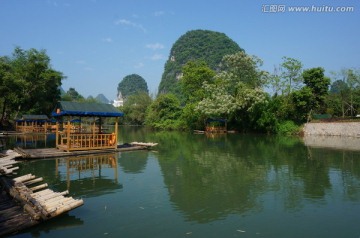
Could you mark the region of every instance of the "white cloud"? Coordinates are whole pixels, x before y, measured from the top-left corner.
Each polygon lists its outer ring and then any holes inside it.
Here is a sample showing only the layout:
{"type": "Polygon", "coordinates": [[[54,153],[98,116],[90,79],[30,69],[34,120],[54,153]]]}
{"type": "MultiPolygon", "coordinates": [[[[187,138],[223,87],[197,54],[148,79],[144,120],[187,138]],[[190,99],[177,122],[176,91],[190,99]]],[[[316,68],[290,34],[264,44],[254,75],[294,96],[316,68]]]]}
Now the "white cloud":
{"type": "Polygon", "coordinates": [[[156,11],[155,13],[154,11],[154,16],[157,17],[164,15],[166,13],[163,11],[156,11]]]}
{"type": "Polygon", "coordinates": [[[147,48],[154,50],[163,49],[164,47],[165,46],[159,43],[155,43],[153,44],[147,44],[146,47],[147,48]]]}
{"type": "Polygon", "coordinates": [[[115,21],[116,26],[117,25],[122,25],[129,26],[142,30],[145,34],[146,30],[141,24],[137,23],[124,19],[122,19],[115,21]]]}
{"type": "Polygon", "coordinates": [[[139,64],[134,65],[134,69],[135,67],[136,69],[144,67],[144,64],[141,62],[137,63],[139,64]]]}
{"type": "Polygon", "coordinates": [[[113,42],[112,38],[108,37],[109,38],[103,38],[102,40],[103,42],[112,43],[113,42]]]}
{"type": "Polygon", "coordinates": [[[84,67],[84,70],[87,71],[92,71],[95,70],[91,67],[84,67]]]}
{"type": "Polygon", "coordinates": [[[82,64],[82,65],[87,63],[83,60],[78,60],[74,62],[77,64],[82,64]]]}
{"type": "Polygon", "coordinates": [[[150,57],[150,59],[155,61],[156,60],[160,60],[165,59],[165,56],[161,54],[154,54],[154,55],[150,57]]]}

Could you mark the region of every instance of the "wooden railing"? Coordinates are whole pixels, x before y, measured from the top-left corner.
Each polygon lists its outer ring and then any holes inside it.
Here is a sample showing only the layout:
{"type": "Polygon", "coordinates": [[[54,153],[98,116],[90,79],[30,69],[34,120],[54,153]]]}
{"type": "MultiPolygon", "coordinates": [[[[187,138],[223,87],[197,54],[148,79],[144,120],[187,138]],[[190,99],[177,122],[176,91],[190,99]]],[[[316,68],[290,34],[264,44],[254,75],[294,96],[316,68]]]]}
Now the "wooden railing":
{"type": "Polygon", "coordinates": [[[73,133],[59,132],[59,136],[57,144],[57,148],[63,150],[69,151],[80,150],[94,150],[98,149],[117,148],[117,139],[115,133],[107,134],[84,133],[73,133]]]}
{"type": "Polygon", "coordinates": [[[43,125],[29,125],[31,126],[25,125],[26,126],[22,125],[18,125],[17,127],[16,125],[16,130],[20,132],[28,133],[37,132],[45,132],[45,128],[47,128],[43,125]]]}
{"type": "Polygon", "coordinates": [[[212,126],[206,126],[206,132],[211,133],[226,133],[227,131],[226,127],[212,126]]]}

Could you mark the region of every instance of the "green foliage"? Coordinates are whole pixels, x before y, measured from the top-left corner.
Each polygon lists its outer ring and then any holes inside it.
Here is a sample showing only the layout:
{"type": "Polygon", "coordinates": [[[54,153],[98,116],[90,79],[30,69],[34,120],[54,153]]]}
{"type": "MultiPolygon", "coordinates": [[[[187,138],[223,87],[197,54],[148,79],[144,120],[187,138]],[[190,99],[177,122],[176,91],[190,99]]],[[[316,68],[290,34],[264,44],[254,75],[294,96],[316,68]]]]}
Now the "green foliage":
{"type": "Polygon", "coordinates": [[[226,118],[236,110],[236,104],[235,97],[229,94],[225,85],[221,83],[214,83],[210,84],[205,82],[203,85],[203,89],[205,93],[205,97],[199,102],[195,109],[197,111],[209,117],[221,117],[226,118]]]}
{"type": "Polygon", "coordinates": [[[165,67],[159,87],[159,94],[164,93],[174,93],[181,98],[181,90],[178,81],[181,77],[182,73],[182,68],[188,61],[195,60],[203,60],[212,70],[217,70],[224,55],[231,54],[240,51],[244,51],[235,42],[222,33],[206,30],[194,30],[188,32],[180,37],[174,44],[171,49],[169,58],[165,65],[165,67]]]}
{"type": "MultiPolygon", "coordinates": [[[[202,114],[211,117],[218,117],[232,119],[243,131],[250,128],[254,129],[267,128],[268,126],[264,119],[261,126],[257,126],[258,117],[264,116],[259,108],[263,108],[267,101],[266,95],[259,86],[263,84],[264,80],[267,76],[266,72],[259,70],[260,61],[257,57],[249,56],[242,52],[225,56],[222,63],[222,71],[218,73],[212,82],[204,82],[202,88],[204,91],[204,98],[200,101],[198,103],[195,109],[202,114]]],[[[232,124],[231,119],[229,124],[232,124]]]]}
{"type": "Polygon", "coordinates": [[[269,75],[267,83],[271,88],[275,95],[288,95],[294,90],[298,90],[302,82],[302,63],[298,60],[293,58],[287,57],[283,57],[283,62],[278,67],[274,67],[274,71],[273,74],[269,75]]]}
{"type": "Polygon", "coordinates": [[[62,73],[52,69],[50,65],[50,59],[44,50],[39,51],[35,49],[24,50],[19,47],[16,47],[13,53],[12,57],[1,57],[0,62],[0,99],[1,117],[0,124],[5,118],[10,116],[17,117],[19,113],[48,114],[52,111],[56,103],[60,98],[60,92],[61,80],[65,78],[62,73]]]}
{"type": "Polygon", "coordinates": [[[283,135],[295,135],[299,134],[301,128],[292,121],[288,120],[280,123],[279,124],[277,128],[277,133],[283,135]]]}
{"type": "Polygon", "coordinates": [[[292,92],[292,101],[294,108],[293,114],[291,118],[296,121],[299,122],[306,122],[310,115],[312,109],[316,108],[316,101],[313,93],[310,87],[304,87],[300,90],[292,92]]]}
{"type": "Polygon", "coordinates": [[[316,68],[314,68],[306,70],[303,72],[303,77],[305,85],[310,89],[313,95],[314,103],[314,105],[312,109],[317,110],[319,110],[320,113],[324,112],[326,95],[327,96],[330,83],[330,79],[324,76],[324,69],[320,67],[316,68]]]}
{"type": "Polygon", "coordinates": [[[283,91],[287,92],[287,94],[291,93],[292,89],[297,89],[299,85],[302,81],[302,64],[300,61],[293,58],[287,57],[283,57],[283,62],[281,65],[283,70],[282,75],[281,75],[284,80],[283,91]]]}
{"type": "Polygon", "coordinates": [[[182,95],[184,96],[186,102],[196,102],[200,100],[204,97],[204,91],[202,87],[204,82],[211,82],[215,76],[215,72],[207,66],[206,61],[188,61],[183,68],[183,76],[180,81],[182,91],[182,95]]]}
{"type": "Polygon", "coordinates": [[[171,129],[169,130],[178,129],[182,129],[185,127],[184,122],[180,120],[181,112],[180,102],[178,98],[173,94],[161,94],[149,107],[147,111],[146,119],[145,120],[145,124],[158,129],[171,129]]]}
{"type": "Polygon", "coordinates": [[[148,93],[148,87],[146,81],[140,76],[136,74],[132,74],[124,77],[122,81],[118,84],[117,91],[118,89],[118,95],[120,92],[122,96],[125,100],[128,96],[135,94],[139,92],[144,92],[148,93]]]}
{"type": "Polygon", "coordinates": [[[184,125],[187,129],[203,129],[204,125],[204,121],[206,118],[206,116],[198,111],[196,108],[197,103],[189,103],[185,105],[186,106],[182,109],[181,120],[183,121],[184,125]]]}
{"type": "Polygon", "coordinates": [[[267,81],[268,73],[259,69],[263,63],[258,57],[247,55],[245,52],[241,51],[234,54],[224,56],[221,62],[221,67],[223,72],[226,72],[228,78],[233,85],[239,82],[243,83],[252,88],[256,88],[261,86],[267,81]]]}
{"type": "Polygon", "coordinates": [[[138,92],[138,93],[128,96],[127,100],[126,100],[122,109],[125,115],[124,119],[126,124],[137,125],[143,125],[145,122],[146,112],[152,101],[152,100],[148,94],[149,93],[143,92],[138,92]]]}
{"type": "Polygon", "coordinates": [[[334,113],[335,116],[343,116],[341,117],[350,116],[354,116],[359,113],[360,103],[360,99],[359,95],[360,87],[360,70],[352,69],[343,69],[339,72],[333,74],[334,78],[334,82],[332,83],[330,91],[330,95],[326,101],[328,105],[328,110],[334,113]]]}

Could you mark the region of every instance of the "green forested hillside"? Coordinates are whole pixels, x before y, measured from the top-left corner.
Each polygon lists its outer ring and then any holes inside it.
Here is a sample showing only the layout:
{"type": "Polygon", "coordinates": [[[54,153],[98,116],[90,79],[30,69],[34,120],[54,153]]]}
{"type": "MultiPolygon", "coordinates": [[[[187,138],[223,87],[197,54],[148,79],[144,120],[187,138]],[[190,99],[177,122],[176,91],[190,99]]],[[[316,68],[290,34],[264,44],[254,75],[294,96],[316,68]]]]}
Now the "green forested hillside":
{"type": "Polygon", "coordinates": [[[117,91],[118,89],[118,95],[121,91],[122,97],[126,99],[129,96],[140,92],[144,92],[148,93],[148,86],[144,78],[137,74],[132,74],[124,77],[122,81],[118,84],[117,91]]]}
{"type": "Polygon", "coordinates": [[[178,80],[181,75],[182,68],[189,60],[204,60],[211,69],[216,70],[224,55],[233,54],[239,51],[243,51],[243,49],[239,47],[237,43],[232,40],[223,33],[207,30],[192,30],[181,36],[174,44],[171,49],[169,58],[166,62],[164,72],[159,87],[159,93],[167,93],[171,92],[179,95],[180,91],[179,87],[178,80]]]}

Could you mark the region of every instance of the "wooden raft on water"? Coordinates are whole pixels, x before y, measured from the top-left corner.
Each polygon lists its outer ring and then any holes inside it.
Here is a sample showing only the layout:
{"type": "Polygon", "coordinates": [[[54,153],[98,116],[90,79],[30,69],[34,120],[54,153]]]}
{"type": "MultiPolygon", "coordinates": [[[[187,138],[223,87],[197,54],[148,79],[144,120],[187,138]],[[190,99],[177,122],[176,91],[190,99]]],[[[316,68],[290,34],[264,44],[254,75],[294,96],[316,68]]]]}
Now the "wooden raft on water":
{"type": "Polygon", "coordinates": [[[36,178],[36,176],[31,174],[26,175],[11,179],[4,177],[0,178],[2,189],[1,193],[0,208],[2,208],[0,212],[0,236],[7,234],[13,233],[57,216],[83,205],[83,199],[75,199],[71,197],[65,197],[68,193],[68,191],[60,192],[55,192],[50,189],[46,189],[47,183],[31,187],[28,186],[36,184],[44,180],[41,178],[36,178]],[[6,196],[5,192],[11,196],[16,202],[6,196]]]}
{"type": "Polygon", "coordinates": [[[0,156],[0,174],[5,174],[5,175],[14,173],[15,170],[19,169],[19,167],[13,167],[14,165],[18,163],[19,162],[15,160],[15,158],[20,156],[19,154],[11,150],[7,150],[3,155],[1,153],[0,156]]]}
{"type": "Polygon", "coordinates": [[[108,153],[119,152],[131,151],[140,150],[147,150],[159,144],[155,143],[148,142],[150,143],[138,142],[130,142],[132,143],[127,143],[117,146],[117,149],[110,149],[88,150],[84,150],[72,151],[68,152],[54,148],[28,149],[17,147],[13,149],[18,155],[24,159],[32,159],[49,158],[66,157],[71,156],[88,155],[108,153]]]}

